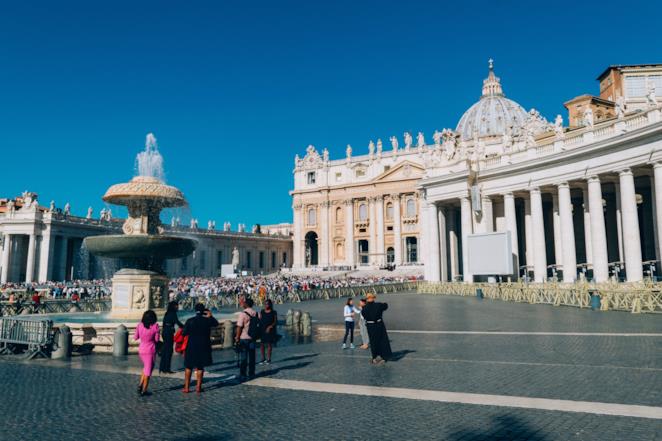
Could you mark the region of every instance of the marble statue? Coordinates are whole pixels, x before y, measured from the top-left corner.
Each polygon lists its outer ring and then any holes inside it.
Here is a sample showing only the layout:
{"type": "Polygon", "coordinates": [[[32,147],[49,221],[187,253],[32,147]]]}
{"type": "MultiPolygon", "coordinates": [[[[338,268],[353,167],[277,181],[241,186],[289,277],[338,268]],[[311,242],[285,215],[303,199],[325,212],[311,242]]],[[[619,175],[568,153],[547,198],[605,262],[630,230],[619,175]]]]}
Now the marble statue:
{"type": "Polygon", "coordinates": [[[245,224],[241,223],[239,223],[238,226],[238,232],[242,233],[245,232],[245,224]]]}
{"type": "Polygon", "coordinates": [[[380,139],[378,139],[377,144],[377,157],[381,159],[383,147],[382,140],[380,139]]]}
{"type": "Polygon", "coordinates": [[[451,129],[443,129],[441,133],[441,137],[443,140],[443,148],[447,159],[451,159],[455,156],[456,150],[456,139],[454,134],[451,129]]]}
{"type": "Polygon", "coordinates": [[[86,219],[92,219],[93,213],[93,208],[90,206],[87,211],[86,219]]]}
{"type": "Polygon", "coordinates": [[[233,269],[237,270],[239,266],[240,262],[239,252],[237,247],[235,246],[232,251],[232,263],[233,269]]]}
{"type": "Polygon", "coordinates": [[[625,100],[623,96],[619,96],[616,101],[615,108],[617,116],[618,119],[622,119],[624,117],[626,109],[626,105],[625,100]]]}
{"type": "Polygon", "coordinates": [[[53,200],[51,200],[49,207],[49,211],[52,212],[54,212],[56,207],[55,206],[55,201],[53,200]]]}
{"type": "Polygon", "coordinates": [[[412,145],[413,139],[410,133],[409,132],[405,132],[404,135],[405,151],[409,151],[412,145]]]}
{"type": "Polygon", "coordinates": [[[351,159],[352,153],[352,149],[351,145],[348,144],[346,148],[346,157],[348,163],[351,159]]]}
{"type": "Polygon", "coordinates": [[[399,143],[397,137],[393,136],[392,136],[388,139],[390,139],[393,151],[396,153],[399,147],[399,143]]]}
{"type": "Polygon", "coordinates": [[[510,151],[513,145],[513,139],[512,135],[513,129],[512,125],[506,125],[506,127],[505,132],[503,136],[502,141],[504,148],[505,151],[510,151]]]}
{"type": "Polygon", "coordinates": [[[647,81],[647,94],[646,96],[648,107],[656,107],[657,105],[656,92],[656,87],[654,82],[652,81],[647,81]]]}
{"type": "Polygon", "coordinates": [[[227,232],[231,231],[231,223],[226,221],[224,224],[223,229],[226,233],[227,232]]]}
{"type": "Polygon", "coordinates": [[[437,146],[440,146],[441,144],[442,133],[437,130],[436,129],[433,135],[434,144],[437,146]]]}
{"type": "Polygon", "coordinates": [[[295,157],[294,162],[295,168],[299,166],[300,164],[300,158],[298,154],[296,154],[295,157]]]}
{"type": "Polygon", "coordinates": [[[422,132],[418,132],[417,137],[417,147],[419,147],[420,148],[425,146],[425,142],[424,135],[422,132]]]}
{"type": "Polygon", "coordinates": [[[587,127],[592,128],[594,125],[594,118],[592,109],[588,106],[584,111],[583,115],[584,121],[584,125],[587,127]]]}
{"type": "Polygon", "coordinates": [[[327,148],[324,148],[323,153],[323,160],[326,164],[329,160],[329,153],[327,148]]]}
{"type": "Polygon", "coordinates": [[[564,133],[563,124],[563,117],[559,114],[555,117],[554,124],[554,131],[557,139],[558,139],[562,138],[564,133]]]}
{"type": "Polygon", "coordinates": [[[15,209],[15,205],[14,201],[10,199],[7,203],[7,211],[10,213],[14,213],[15,209]]]}
{"type": "Polygon", "coordinates": [[[171,219],[171,226],[172,228],[176,227],[176,218],[173,216],[171,219]]]}
{"type": "Polygon", "coordinates": [[[374,154],[375,149],[375,145],[373,141],[371,140],[370,140],[368,148],[369,154],[370,157],[372,158],[374,154]]]}
{"type": "Polygon", "coordinates": [[[67,202],[64,207],[64,214],[66,215],[70,215],[70,204],[67,202]]]}
{"type": "Polygon", "coordinates": [[[213,222],[212,220],[208,220],[208,222],[207,229],[209,230],[213,230],[214,228],[213,222]]]}

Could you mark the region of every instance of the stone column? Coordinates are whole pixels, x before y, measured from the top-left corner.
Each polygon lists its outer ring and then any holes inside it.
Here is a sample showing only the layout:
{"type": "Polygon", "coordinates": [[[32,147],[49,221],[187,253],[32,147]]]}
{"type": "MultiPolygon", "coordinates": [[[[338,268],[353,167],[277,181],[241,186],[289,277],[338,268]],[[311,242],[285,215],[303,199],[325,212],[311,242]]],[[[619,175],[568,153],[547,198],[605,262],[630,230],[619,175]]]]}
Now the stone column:
{"type": "Polygon", "coordinates": [[[448,226],[448,243],[450,267],[450,281],[455,281],[459,273],[459,263],[458,265],[459,256],[458,241],[456,219],[456,212],[454,207],[449,207],[447,210],[447,214],[446,218],[448,226]]]}
{"type": "Polygon", "coordinates": [[[627,282],[633,282],[640,281],[643,279],[642,258],[636,196],[634,179],[632,171],[628,168],[619,172],[619,178],[621,193],[621,202],[624,242],[624,253],[627,282]]]}
{"type": "Polygon", "coordinates": [[[40,249],[39,262],[39,268],[38,281],[43,283],[50,280],[52,274],[51,269],[53,263],[51,258],[52,250],[51,232],[46,230],[42,232],[42,237],[40,249]]]}
{"type": "Polygon", "coordinates": [[[600,180],[598,176],[591,176],[588,180],[588,193],[590,216],[590,225],[592,249],[593,269],[594,280],[598,283],[600,283],[608,280],[608,260],[605,225],[600,180]]]}
{"type": "Polygon", "coordinates": [[[329,239],[329,208],[330,204],[329,201],[323,201],[320,205],[320,219],[319,217],[321,235],[320,239],[321,243],[319,247],[320,253],[319,265],[323,268],[328,267],[330,261],[329,257],[331,249],[329,239]]]}
{"type": "Polygon", "coordinates": [[[621,201],[620,190],[620,186],[618,182],[614,182],[615,197],[616,205],[616,216],[617,236],[619,255],[619,261],[624,262],[623,239],[622,218],[621,201]]]}
{"type": "Polygon", "coordinates": [[[425,223],[426,227],[423,231],[426,242],[425,250],[426,252],[424,269],[425,281],[440,282],[440,256],[438,208],[434,203],[429,203],[423,202],[422,215],[425,216],[425,223]]]}
{"type": "Polygon", "coordinates": [[[545,282],[547,274],[546,248],[544,224],[542,198],[539,187],[535,187],[530,190],[531,206],[531,212],[532,236],[534,251],[534,278],[535,282],[540,283],[545,282]]]}
{"type": "Polygon", "coordinates": [[[485,233],[490,233],[494,231],[493,205],[490,197],[483,194],[481,203],[482,207],[482,214],[481,219],[482,231],[485,233]]]}
{"type": "MultiPolygon", "coordinates": [[[[654,233],[655,243],[654,250],[655,248],[655,258],[657,262],[655,266],[656,270],[658,269],[661,257],[660,250],[658,246],[659,240],[660,231],[657,224],[656,220],[652,218],[652,224],[654,233]]],[[[649,177],[651,196],[651,202],[652,214],[654,218],[657,211],[657,192],[656,192],[654,175],[650,173],[649,177]]]]}
{"type": "Polygon", "coordinates": [[[28,251],[27,255],[26,276],[25,283],[32,283],[34,279],[35,266],[36,242],[36,235],[33,233],[29,235],[28,251]]]}
{"type": "Polygon", "coordinates": [[[376,218],[377,240],[377,247],[376,251],[378,254],[377,262],[382,266],[385,262],[385,246],[384,229],[385,231],[384,222],[384,199],[382,195],[381,195],[376,198],[376,218]]]}
{"type": "Polygon", "coordinates": [[[562,267],[563,259],[563,242],[564,241],[560,240],[562,234],[561,231],[561,223],[559,211],[559,197],[556,193],[552,193],[553,211],[552,215],[553,223],[554,244],[555,256],[555,263],[557,270],[562,267]]]}
{"type": "Polygon", "coordinates": [[[513,256],[514,274],[519,275],[518,239],[517,230],[517,223],[515,201],[514,195],[511,191],[503,195],[504,201],[504,213],[506,230],[511,232],[511,245],[513,256]]]}
{"type": "Polygon", "coordinates": [[[368,200],[369,236],[369,245],[368,250],[369,254],[368,261],[371,265],[375,263],[375,254],[377,249],[376,220],[376,212],[375,208],[376,204],[376,200],[375,197],[369,197],[368,200]]]}
{"type": "Polygon", "coordinates": [[[447,209],[444,207],[440,207],[438,210],[439,248],[439,255],[440,277],[441,281],[445,282],[448,281],[448,271],[447,248],[446,232],[447,218],[447,209]]]}
{"type": "Polygon", "coordinates": [[[655,207],[655,222],[657,226],[658,236],[658,241],[656,245],[658,255],[662,256],[662,163],[659,162],[654,164],[653,168],[654,172],[655,207]]]}
{"type": "MultiPolygon", "coordinates": [[[[531,202],[530,197],[524,199],[524,213],[525,235],[525,248],[526,266],[531,268],[534,264],[534,256],[535,256],[533,244],[533,237],[531,213],[531,202]]],[[[528,269],[527,272],[528,275],[528,269]]]]}
{"type": "Polygon", "coordinates": [[[294,220],[293,218],[294,226],[293,249],[293,257],[292,267],[297,268],[301,268],[305,266],[305,262],[303,260],[304,256],[301,251],[303,241],[302,216],[302,205],[300,204],[293,205],[294,215],[294,220]]]}
{"type": "Polygon", "coordinates": [[[592,237],[591,226],[590,209],[589,196],[588,189],[582,189],[583,201],[584,228],[585,244],[586,263],[591,266],[593,262],[593,254],[592,237]]]}
{"type": "Polygon", "coordinates": [[[67,280],[68,273],[67,260],[67,252],[69,237],[62,235],[61,238],[61,247],[59,251],[60,253],[60,268],[61,280],[63,281],[67,280]]]}
{"type": "Polygon", "coordinates": [[[468,246],[467,238],[469,234],[472,234],[472,217],[471,202],[469,196],[460,197],[461,205],[461,224],[462,254],[463,278],[465,283],[469,283],[473,282],[473,277],[469,271],[468,246]]]}
{"type": "Polygon", "coordinates": [[[346,264],[353,267],[355,265],[354,242],[354,215],[353,213],[354,203],[352,199],[347,199],[345,202],[345,245],[344,243],[345,252],[346,264]]]}
{"type": "Polygon", "coordinates": [[[0,277],[0,283],[7,283],[8,279],[9,270],[10,254],[11,243],[12,239],[10,234],[5,233],[3,241],[2,260],[2,265],[0,277]]]}
{"type": "Polygon", "coordinates": [[[401,203],[399,194],[392,194],[391,197],[393,205],[393,221],[394,243],[394,261],[395,265],[400,265],[402,262],[402,247],[401,224],[401,203]]]}
{"type": "Polygon", "coordinates": [[[577,270],[576,257],[575,240],[572,207],[571,193],[570,188],[566,181],[558,185],[558,193],[560,229],[560,236],[554,240],[562,242],[563,282],[570,283],[575,282],[577,270]]]}

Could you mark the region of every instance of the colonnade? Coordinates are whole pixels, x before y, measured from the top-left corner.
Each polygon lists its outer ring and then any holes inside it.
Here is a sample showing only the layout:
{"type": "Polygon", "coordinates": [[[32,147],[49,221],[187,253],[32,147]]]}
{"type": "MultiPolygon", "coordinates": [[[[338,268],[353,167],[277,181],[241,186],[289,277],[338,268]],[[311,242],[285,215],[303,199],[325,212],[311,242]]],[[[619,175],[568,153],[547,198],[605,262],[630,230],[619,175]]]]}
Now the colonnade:
{"type": "Polygon", "coordinates": [[[469,271],[469,258],[466,245],[468,234],[509,230],[511,234],[513,256],[516,269],[522,262],[527,270],[532,270],[534,282],[548,281],[550,269],[562,273],[562,282],[574,283],[584,267],[592,270],[592,279],[598,283],[606,281],[613,275],[615,266],[625,270],[626,282],[640,282],[644,276],[644,261],[642,257],[642,222],[646,223],[645,235],[655,241],[653,259],[659,263],[659,257],[662,252],[662,239],[658,233],[662,228],[662,215],[657,214],[657,207],[662,207],[662,164],[656,163],[649,167],[636,168],[637,177],[650,176],[650,196],[645,203],[635,183],[635,174],[631,168],[625,168],[609,173],[591,174],[580,180],[561,181],[551,185],[534,185],[524,190],[505,191],[497,194],[489,193],[489,182],[482,185],[485,192],[481,197],[480,210],[476,210],[469,194],[450,200],[428,201],[424,209],[426,213],[426,280],[437,281],[459,280],[461,272],[463,281],[474,281],[469,271]],[[651,207],[654,219],[649,223],[643,208],[644,203],[651,207]],[[605,199],[605,185],[610,191],[613,185],[614,198],[605,199]],[[498,218],[492,213],[495,203],[502,209],[498,218]],[[581,228],[584,244],[577,241],[577,228],[581,228]],[[617,261],[609,260],[608,246],[617,261]],[[578,252],[582,255],[583,264],[578,265],[578,252]],[[461,258],[462,268],[453,264],[461,258]],[[455,223],[459,207],[459,228],[455,223]],[[458,247],[455,241],[459,237],[462,244],[458,247]],[[554,264],[548,261],[548,256],[553,256],[554,264]],[[573,204],[573,190],[576,196],[573,204]],[[523,238],[524,246],[519,245],[523,238]]]}

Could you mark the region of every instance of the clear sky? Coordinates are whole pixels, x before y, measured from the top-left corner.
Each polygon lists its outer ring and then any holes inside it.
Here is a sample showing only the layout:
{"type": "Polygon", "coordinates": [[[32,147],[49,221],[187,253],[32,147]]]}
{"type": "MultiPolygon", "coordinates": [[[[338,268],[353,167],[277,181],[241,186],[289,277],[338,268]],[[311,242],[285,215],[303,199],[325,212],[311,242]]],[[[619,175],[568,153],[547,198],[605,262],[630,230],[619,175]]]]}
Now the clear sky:
{"type": "Polygon", "coordinates": [[[43,206],[53,198],[59,207],[69,200],[74,213],[83,215],[91,204],[97,214],[104,205],[100,198],[109,185],[132,178],[135,156],[143,147],[146,133],[155,132],[165,163],[167,181],[183,190],[201,226],[211,219],[247,224],[291,221],[292,162],[295,154],[304,155],[307,144],[329,148],[332,158],[342,157],[348,142],[357,154],[366,153],[369,140],[423,130],[429,140],[434,129],[454,128],[462,114],[479,96],[490,56],[507,95],[528,109],[536,107],[550,120],[559,112],[568,120],[562,102],[582,93],[599,93],[596,78],[609,64],[662,63],[662,1],[426,1],[265,1],[87,1],[1,2],[0,12],[0,197],[14,196],[25,190],[36,191],[43,206]]]}

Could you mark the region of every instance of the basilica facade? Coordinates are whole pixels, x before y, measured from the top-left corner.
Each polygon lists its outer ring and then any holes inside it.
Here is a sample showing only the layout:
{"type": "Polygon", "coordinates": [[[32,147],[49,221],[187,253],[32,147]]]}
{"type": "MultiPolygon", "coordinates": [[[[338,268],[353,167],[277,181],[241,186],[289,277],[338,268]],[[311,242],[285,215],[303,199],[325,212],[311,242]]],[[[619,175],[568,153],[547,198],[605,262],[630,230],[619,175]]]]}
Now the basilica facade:
{"type": "Polygon", "coordinates": [[[293,260],[294,268],[375,267],[393,262],[397,265],[424,264],[426,281],[479,281],[469,270],[468,236],[509,231],[514,265],[511,279],[576,281],[579,277],[600,282],[610,279],[636,281],[660,271],[662,215],[658,216],[657,207],[662,207],[662,65],[611,66],[600,75],[600,96],[584,95],[565,102],[569,124],[559,114],[550,122],[534,109],[528,111],[506,96],[491,61],[480,99],[463,114],[455,128],[435,132],[429,144],[421,132],[414,138],[406,132],[402,148],[393,136],[386,151],[380,142],[370,142],[367,155],[354,155],[349,145],[344,159],[330,160],[325,149],[321,154],[311,145],[303,158],[295,158],[293,201],[294,217],[293,260]]]}

